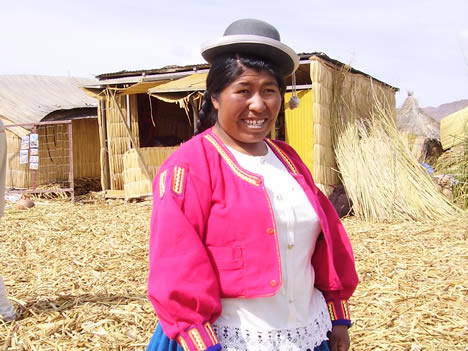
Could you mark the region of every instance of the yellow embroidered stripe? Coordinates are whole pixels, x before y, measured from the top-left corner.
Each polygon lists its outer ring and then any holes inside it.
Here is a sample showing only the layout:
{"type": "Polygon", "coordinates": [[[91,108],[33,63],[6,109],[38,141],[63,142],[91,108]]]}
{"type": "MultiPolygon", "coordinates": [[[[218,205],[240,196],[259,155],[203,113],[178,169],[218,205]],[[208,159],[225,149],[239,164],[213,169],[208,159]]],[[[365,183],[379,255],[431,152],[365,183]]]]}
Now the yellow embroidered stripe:
{"type": "Polygon", "coordinates": [[[212,344],[214,345],[218,344],[218,340],[210,324],[211,323],[205,323],[204,326],[205,330],[207,333],[210,339],[212,344]]]}
{"type": "Polygon", "coordinates": [[[328,303],[328,307],[331,320],[333,321],[337,320],[337,319],[336,315],[337,316],[334,304],[332,302],[328,303]]]}
{"type": "Polygon", "coordinates": [[[251,184],[256,186],[260,186],[261,182],[260,178],[248,174],[238,167],[224,150],[220,144],[210,135],[205,135],[205,138],[210,141],[224,160],[237,176],[243,180],[251,184]]]}
{"type": "Polygon", "coordinates": [[[178,195],[182,195],[183,189],[184,189],[185,177],[186,172],[185,168],[179,167],[180,166],[175,166],[173,170],[172,177],[172,185],[171,187],[173,192],[178,195]]]}
{"type": "Polygon", "coordinates": [[[200,333],[197,328],[193,328],[189,330],[187,334],[188,334],[192,342],[197,348],[198,351],[202,351],[206,350],[207,347],[200,333]]]}
{"type": "Polygon", "coordinates": [[[270,140],[268,139],[266,139],[267,143],[276,150],[279,155],[283,158],[293,172],[293,173],[297,175],[298,174],[297,170],[292,162],[286,154],[275,144],[270,140]]]}
{"type": "Polygon", "coordinates": [[[182,336],[179,336],[177,339],[177,340],[179,344],[182,348],[185,351],[190,351],[190,350],[186,342],[182,336]]]}
{"type": "Polygon", "coordinates": [[[348,319],[349,321],[350,317],[348,303],[346,300],[341,300],[341,305],[345,319],[348,319]]]}
{"type": "Polygon", "coordinates": [[[164,194],[165,190],[165,186],[166,180],[167,170],[165,170],[160,174],[159,181],[159,194],[160,198],[162,198],[164,194]]]}

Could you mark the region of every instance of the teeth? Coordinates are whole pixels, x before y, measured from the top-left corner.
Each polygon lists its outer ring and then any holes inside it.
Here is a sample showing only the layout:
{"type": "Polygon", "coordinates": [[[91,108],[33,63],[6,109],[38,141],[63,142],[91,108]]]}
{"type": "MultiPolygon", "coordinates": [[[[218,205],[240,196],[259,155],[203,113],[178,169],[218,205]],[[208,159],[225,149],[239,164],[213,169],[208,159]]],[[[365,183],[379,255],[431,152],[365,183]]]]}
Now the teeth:
{"type": "Polygon", "coordinates": [[[250,127],[257,128],[262,127],[265,122],[265,119],[261,120],[245,120],[244,122],[250,127]]]}

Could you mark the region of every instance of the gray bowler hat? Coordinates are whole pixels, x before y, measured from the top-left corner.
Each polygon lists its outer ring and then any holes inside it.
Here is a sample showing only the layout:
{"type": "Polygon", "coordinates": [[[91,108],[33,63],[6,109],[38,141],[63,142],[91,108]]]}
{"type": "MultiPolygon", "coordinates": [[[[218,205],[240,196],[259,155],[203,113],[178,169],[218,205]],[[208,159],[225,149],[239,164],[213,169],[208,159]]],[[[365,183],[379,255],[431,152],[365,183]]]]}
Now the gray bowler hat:
{"type": "Polygon", "coordinates": [[[269,24],[263,21],[255,19],[240,19],[229,25],[225,31],[223,36],[208,42],[201,45],[201,53],[203,57],[207,62],[212,63],[217,55],[229,53],[246,53],[265,58],[273,62],[285,77],[293,73],[299,65],[299,58],[295,51],[280,41],[280,35],[276,28],[269,24]]]}

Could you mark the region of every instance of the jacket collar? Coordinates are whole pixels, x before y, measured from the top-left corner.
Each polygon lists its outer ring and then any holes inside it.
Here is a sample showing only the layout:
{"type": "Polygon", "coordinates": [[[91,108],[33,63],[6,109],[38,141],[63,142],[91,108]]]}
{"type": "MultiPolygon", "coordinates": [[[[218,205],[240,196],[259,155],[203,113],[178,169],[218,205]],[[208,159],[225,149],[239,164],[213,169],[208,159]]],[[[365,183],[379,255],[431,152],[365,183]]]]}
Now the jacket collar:
{"type": "MultiPolygon", "coordinates": [[[[262,185],[262,177],[250,172],[249,172],[240,166],[236,159],[228,148],[215,133],[214,135],[212,128],[204,135],[204,138],[210,142],[233,172],[237,176],[243,180],[253,185],[258,186],[262,185]]],[[[285,166],[288,170],[288,171],[294,175],[298,174],[297,170],[290,158],[270,139],[265,139],[265,141],[271,148],[275,154],[285,166]]]]}

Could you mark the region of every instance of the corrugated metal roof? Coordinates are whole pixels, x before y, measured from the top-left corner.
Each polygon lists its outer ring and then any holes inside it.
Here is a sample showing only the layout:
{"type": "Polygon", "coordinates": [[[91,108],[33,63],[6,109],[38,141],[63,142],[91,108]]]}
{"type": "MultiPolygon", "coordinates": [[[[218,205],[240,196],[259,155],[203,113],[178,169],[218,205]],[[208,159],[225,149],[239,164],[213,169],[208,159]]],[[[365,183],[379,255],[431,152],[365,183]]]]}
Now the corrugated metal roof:
{"type": "Polygon", "coordinates": [[[207,70],[211,65],[204,63],[206,64],[197,64],[181,66],[175,65],[171,65],[156,69],[138,70],[132,71],[128,71],[124,70],[118,72],[106,73],[95,76],[100,80],[115,78],[119,78],[140,76],[144,76],[156,74],[157,75],[170,73],[187,72],[189,75],[191,70],[193,72],[199,70],[207,70]]]}
{"type": "MultiPolygon", "coordinates": [[[[154,69],[131,71],[122,71],[118,72],[101,74],[96,76],[102,85],[120,84],[130,82],[135,82],[140,80],[153,79],[160,75],[176,74],[177,75],[188,75],[192,73],[204,72],[208,70],[210,66],[209,64],[196,64],[192,65],[178,66],[176,65],[166,66],[162,68],[154,69]]],[[[399,89],[372,76],[364,72],[358,70],[330,57],[322,52],[311,52],[309,53],[298,53],[301,63],[305,63],[312,57],[318,57],[339,68],[345,67],[352,73],[361,74],[374,80],[398,92],[399,89]]]]}
{"type": "Polygon", "coordinates": [[[37,75],[0,75],[0,118],[7,120],[12,124],[17,124],[38,122],[52,112],[59,110],[68,110],[78,108],[93,107],[97,107],[97,101],[84,93],[79,86],[95,83],[96,79],[69,77],[39,76],[37,75]]]}

